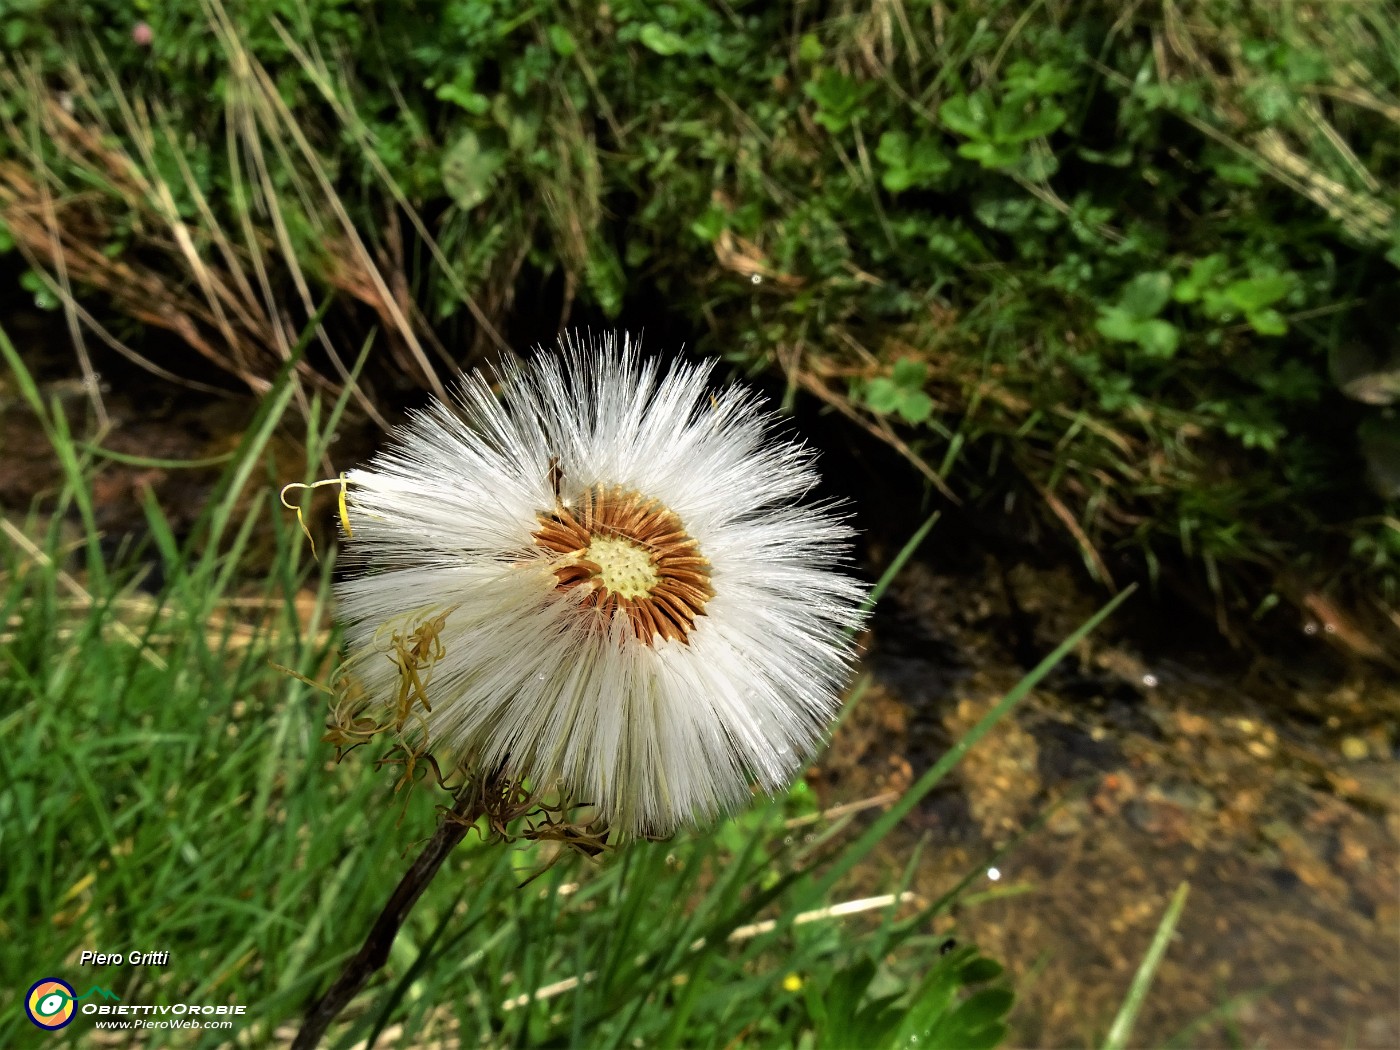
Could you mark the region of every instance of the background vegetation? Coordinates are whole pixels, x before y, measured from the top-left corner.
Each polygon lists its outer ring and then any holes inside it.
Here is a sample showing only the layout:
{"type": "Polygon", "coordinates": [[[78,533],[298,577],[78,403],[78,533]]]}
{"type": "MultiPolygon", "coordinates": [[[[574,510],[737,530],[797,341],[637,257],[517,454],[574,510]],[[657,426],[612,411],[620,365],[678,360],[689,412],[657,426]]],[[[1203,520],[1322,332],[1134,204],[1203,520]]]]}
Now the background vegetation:
{"type": "MultiPolygon", "coordinates": [[[[1400,346],[1395,329],[1400,257],[1400,22],[1386,3],[1273,0],[780,4],[699,2],[524,5],[486,0],[3,0],[0,4],[0,296],[9,319],[37,308],[53,323],[9,358],[2,398],[35,413],[64,479],[0,545],[1,842],[7,861],[0,932],[23,948],[0,959],[0,1043],[29,1030],[8,996],[34,979],[27,966],[142,933],[181,962],[116,988],[124,998],[214,997],[255,1005],[248,1045],[277,1036],[351,948],[432,820],[430,791],[390,798],[392,773],[326,765],[321,698],[267,661],[315,676],[338,645],[326,611],[328,567],[308,566],[292,524],[271,514],[268,494],[292,472],[335,473],[328,444],[342,421],[385,427],[461,369],[575,323],[645,328],[650,344],[689,345],[878,437],[910,464],[890,489],[928,487],[1006,535],[1054,536],[1105,584],[1142,576],[1210,596],[1223,627],[1280,617],[1318,595],[1360,610],[1362,641],[1394,631],[1400,551],[1400,346]],[[133,385],[134,368],[211,397],[247,391],[263,405],[197,509],[143,501],[146,539],[120,551],[100,526],[106,382],[133,385]],[[88,417],[79,428],[34,383],[55,329],[72,337],[88,417]]],[[[994,964],[932,935],[952,900],[885,902],[868,921],[824,914],[843,878],[982,732],[976,730],[862,837],[844,835],[799,792],[713,831],[636,849],[597,870],[569,857],[518,891],[548,851],[466,846],[415,916],[382,983],[361,1003],[345,1043],[388,1025],[507,1042],[845,1046],[849,1017],[891,1045],[990,1045],[1000,1038],[1011,995],[994,964]],[[683,898],[683,928],[647,921],[683,898]]],[[[1106,1039],[1123,1046],[1151,966],[1106,1039]]],[[[181,465],[126,455],[124,464],[177,472],[181,465]]]]}
{"type": "Polygon", "coordinates": [[[577,321],[645,326],[653,341],[687,342],[822,399],[899,450],[930,484],[1021,529],[1047,522],[1103,581],[1179,565],[1213,594],[1222,623],[1259,616],[1314,589],[1363,607],[1387,630],[1400,553],[1396,266],[1400,261],[1400,29],[1387,4],[1257,0],[923,4],[568,3],[555,5],[419,0],[383,6],[354,0],[9,1],[1,11],[0,241],[23,288],[85,335],[89,371],[120,353],[183,379],[221,387],[220,370],[261,393],[310,316],[324,321],[300,372],[309,388],[336,393],[367,327],[380,332],[353,412],[384,422],[415,387],[438,391],[456,368],[577,321]]]}
{"type": "MultiPolygon", "coordinates": [[[[59,404],[48,405],[2,330],[0,352],[62,465],[64,480],[48,524],[33,515],[20,527],[0,517],[0,731],[7,743],[0,755],[0,848],[7,858],[0,913],[0,1039],[6,1046],[53,1038],[32,1029],[20,1006],[24,990],[42,976],[65,976],[80,995],[97,983],[128,1004],[243,1004],[232,1042],[259,1048],[289,1039],[301,1012],[358,945],[450,795],[361,751],[337,765],[324,735],[328,701],[308,680],[326,677],[341,640],[329,622],[331,564],[308,565],[294,516],[273,509],[272,496],[287,470],[270,443],[293,401],[290,367],[281,370],[184,544],[175,538],[166,510],[147,492],[148,541],[106,558],[94,522],[92,472],[108,452],[73,439],[59,404]],[[79,967],[82,952],[169,951],[165,967],[79,967]],[[271,568],[249,565],[255,533],[275,544],[271,568]],[[68,510],[85,523],[77,557],[62,536],[68,510]]],[[[805,783],[733,820],[661,843],[635,843],[593,864],[551,842],[502,845],[470,834],[432,884],[395,943],[384,980],[372,983],[327,1045],[460,1039],[463,1044],[597,1047],[994,1047],[1013,999],[998,964],[946,935],[950,910],[985,864],[932,902],[907,891],[918,856],[877,895],[836,903],[834,891],[951,769],[1113,606],[1075,632],[871,825],[853,829],[854,812],[819,812],[805,783]]],[[[349,398],[328,406],[313,397],[305,438],[312,463],[320,458],[349,398]]],[[[173,1030],[141,1032],[140,1045],[230,1045],[228,1033],[173,1030]]],[[[1123,1046],[1156,961],[1151,955],[1107,1039],[1123,1046]]],[[[929,530],[920,529],[877,591],[929,530]]],[[[87,1016],[73,1030],[102,1042],[87,1016]]]]}

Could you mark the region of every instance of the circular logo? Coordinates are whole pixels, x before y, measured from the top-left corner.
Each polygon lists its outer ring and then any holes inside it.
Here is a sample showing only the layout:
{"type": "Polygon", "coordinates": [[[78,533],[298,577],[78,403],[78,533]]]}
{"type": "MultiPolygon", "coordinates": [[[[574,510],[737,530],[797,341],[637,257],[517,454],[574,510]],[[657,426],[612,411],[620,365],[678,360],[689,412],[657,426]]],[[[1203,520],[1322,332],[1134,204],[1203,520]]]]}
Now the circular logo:
{"type": "Polygon", "coordinates": [[[65,981],[55,978],[46,978],[37,982],[30,988],[25,1001],[26,1015],[35,1025],[46,1030],[56,1030],[67,1026],[73,1019],[75,1012],[75,990],[65,981]]]}

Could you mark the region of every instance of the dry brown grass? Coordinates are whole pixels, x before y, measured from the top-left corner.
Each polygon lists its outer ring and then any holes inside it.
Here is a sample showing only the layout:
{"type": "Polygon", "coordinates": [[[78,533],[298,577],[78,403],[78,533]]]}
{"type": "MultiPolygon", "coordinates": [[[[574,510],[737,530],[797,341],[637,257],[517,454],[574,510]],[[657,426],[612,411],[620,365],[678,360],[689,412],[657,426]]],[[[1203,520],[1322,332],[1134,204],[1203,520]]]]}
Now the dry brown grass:
{"type": "MultiPolygon", "coordinates": [[[[0,217],[26,260],[64,307],[85,377],[95,374],[83,337],[88,333],[136,364],[170,381],[211,390],[177,367],[162,367],[124,343],[94,312],[94,297],[115,315],[171,332],[198,355],[260,395],[308,332],[331,366],[323,373],[304,360],[298,363],[298,400],[304,412],[309,401],[301,384],[335,395],[351,375],[345,356],[321,321],[325,299],[368,308],[378,324],[393,369],[441,398],[447,395],[438,371],[462,366],[436,340],[411,294],[400,217],[405,214],[446,272],[452,268],[388,173],[384,226],[373,239],[355,225],[333,182],[332,166],[284,103],[268,73],[244,47],[220,3],[210,2],[205,10],[227,62],[224,118],[231,181],[223,201],[213,201],[191,169],[174,120],[158,103],[126,94],[94,42],[88,68],[70,64],[63,88],[44,81],[22,60],[0,61],[0,96],[18,116],[3,123],[16,155],[0,163],[0,217]],[[96,95],[118,100],[119,125],[112,126],[96,95]]],[[[455,291],[475,315],[489,345],[505,344],[464,287],[455,291]]],[[[364,415],[387,427],[370,394],[356,388],[352,394],[364,415]]],[[[98,382],[88,382],[100,424],[106,420],[98,382]]]]}
{"type": "Polygon", "coordinates": [[[1395,195],[1383,174],[1369,170],[1360,129],[1373,117],[1400,129],[1400,101],[1367,65],[1366,56],[1377,56],[1396,44],[1396,25],[1384,26],[1386,4],[1315,2],[1288,5],[1252,0],[1224,4],[1207,0],[1165,0],[1154,34],[1156,69],[1163,83],[1192,83],[1206,86],[1209,119],[1186,117],[1196,128],[1257,165],[1269,175],[1319,206],[1360,241],[1375,244],[1389,243],[1396,218],[1395,195]],[[1304,88],[1302,102],[1265,127],[1251,112],[1245,98],[1266,76],[1244,57],[1245,40],[1252,35],[1264,40],[1287,39],[1291,46],[1329,56],[1328,80],[1304,88]]]}

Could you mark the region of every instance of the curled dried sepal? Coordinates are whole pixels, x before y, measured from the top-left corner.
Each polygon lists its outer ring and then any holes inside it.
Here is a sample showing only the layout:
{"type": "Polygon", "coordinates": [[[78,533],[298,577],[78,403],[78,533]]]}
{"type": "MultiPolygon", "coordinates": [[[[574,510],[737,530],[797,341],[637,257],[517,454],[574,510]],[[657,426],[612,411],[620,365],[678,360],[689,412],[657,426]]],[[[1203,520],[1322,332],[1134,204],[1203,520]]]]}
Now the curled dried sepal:
{"type": "Polygon", "coordinates": [[[417,719],[422,732],[422,745],[427,746],[428,730],[426,722],[412,710],[416,699],[429,714],[432,709],[427,697],[426,688],[430,678],[431,667],[446,655],[446,650],[439,636],[448,618],[458,606],[451,606],[434,617],[422,621],[408,633],[392,631],[389,644],[393,654],[391,658],[399,670],[399,686],[395,706],[394,729],[401,734],[411,714],[417,719]]]}
{"type": "MultiPolygon", "coordinates": [[[[466,780],[474,797],[470,810],[484,818],[491,835],[509,842],[515,838],[509,831],[510,825],[539,806],[539,801],[535,792],[521,781],[507,778],[499,774],[489,776],[467,775],[466,780]]],[[[449,810],[446,814],[447,819],[456,819],[449,810]]]]}
{"type": "Polygon", "coordinates": [[[321,740],[336,746],[336,761],[340,761],[350,750],[370,742],[380,734],[393,729],[392,722],[381,722],[363,714],[370,702],[361,685],[349,675],[341,674],[337,678],[331,691],[334,697],[327,723],[327,730],[321,740]]]}
{"type": "Polygon", "coordinates": [[[609,828],[595,821],[584,825],[562,820],[563,810],[538,807],[540,818],[537,822],[527,821],[527,829],[518,836],[525,840],[558,842],[572,850],[591,858],[596,858],[613,847],[608,842],[609,828]]]}
{"type": "MultiPolygon", "coordinates": [[[[394,794],[425,781],[455,796],[463,783],[471,783],[475,798],[466,811],[481,815],[471,821],[473,826],[484,817],[490,835],[502,841],[554,841],[592,859],[613,848],[606,823],[594,818],[576,821],[567,815],[585,806],[557,796],[549,800],[543,793],[521,780],[511,780],[499,774],[491,776],[474,775],[462,766],[444,771],[423,745],[400,738],[375,764],[376,769],[401,765],[402,771],[394,785],[394,794]],[[510,826],[524,818],[524,828],[513,832],[510,826]]],[[[401,728],[392,722],[380,723],[357,712],[363,708],[363,699],[354,683],[342,678],[323,740],[337,746],[337,762],[352,749],[368,743],[384,732],[397,734],[401,728]]],[[[441,807],[445,819],[459,819],[449,807],[441,807]]]]}
{"type": "Polygon", "coordinates": [[[403,772],[395,782],[394,793],[398,794],[404,787],[415,785],[420,778],[418,774],[420,761],[424,762],[427,776],[440,787],[446,788],[444,775],[432,755],[406,742],[400,741],[376,762],[375,769],[381,769],[387,766],[403,765],[403,772]]]}
{"type": "Polygon", "coordinates": [[[337,722],[335,711],[321,740],[335,746],[337,762],[341,760],[348,751],[369,742],[377,735],[388,727],[378,724],[372,719],[362,717],[347,720],[343,723],[337,722]]]}
{"type": "Polygon", "coordinates": [[[309,491],[325,486],[334,485],[339,487],[338,500],[338,510],[341,523],[347,538],[353,538],[353,532],[350,523],[347,504],[348,478],[343,471],[337,478],[319,480],[310,484],[300,483],[292,483],[285,486],[280,490],[279,499],[284,507],[292,510],[296,513],[298,524],[310,544],[312,555],[319,560],[315,548],[314,540],[305,522],[302,508],[298,505],[293,505],[287,502],[287,493],[294,490],[305,490],[309,491]]]}
{"type": "Polygon", "coordinates": [[[386,623],[376,636],[376,644],[343,665],[332,689],[335,698],[323,740],[337,747],[337,761],[348,751],[384,733],[402,736],[410,721],[416,724],[413,744],[403,741],[403,747],[415,760],[427,754],[429,748],[428,727],[417,707],[429,713],[432,709],[428,694],[432,667],[447,654],[440,635],[456,605],[431,614],[420,611],[386,623]],[[356,661],[383,655],[397,668],[398,681],[395,702],[389,718],[379,719],[366,716],[364,712],[371,708],[371,701],[353,671],[356,661]]]}
{"type": "MultiPolygon", "coordinates": [[[[576,852],[594,859],[615,847],[609,841],[610,831],[602,821],[592,818],[586,821],[570,818],[570,812],[589,807],[559,799],[550,800],[528,783],[498,775],[492,776],[465,776],[465,782],[471,785],[466,796],[472,801],[465,811],[481,815],[476,820],[484,819],[490,835],[502,841],[549,841],[558,842],[576,852]],[[524,827],[513,832],[510,826],[524,820],[524,827]]],[[[445,820],[461,820],[450,807],[442,807],[445,820]]],[[[439,785],[461,798],[458,789],[439,780],[439,785]]]]}
{"type": "MultiPolygon", "coordinates": [[[[606,852],[617,847],[608,842],[609,829],[593,824],[584,825],[564,823],[555,820],[550,811],[541,811],[544,818],[542,822],[529,825],[527,831],[519,836],[523,839],[558,842],[569,851],[583,856],[595,862],[606,852]]],[[[518,888],[523,888],[547,872],[566,855],[562,848],[554,854],[543,866],[520,883],[518,888]]]]}
{"type": "MultiPolygon", "coordinates": [[[[550,796],[521,779],[510,779],[500,771],[487,775],[472,772],[466,761],[444,771],[430,750],[427,725],[418,709],[432,713],[428,690],[433,666],[447,655],[441,635],[456,605],[435,612],[420,610],[382,625],[372,649],[364,650],[341,667],[332,689],[299,677],[335,695],[323,740],[336,746],[338,762],[345,754],[385,733],[397,738],[388,751],[376,761],[376,768],[402,766],[394,787],[396,794],[425,780],[456,796],[464,783],[476,797],[464,810],[485,819],[488,834],[503,841],[554,841],[593,859],[611,848],[607,824],[595,818],[584,821],[569,818],[570,813],[584,807],[553,792],[550,796]],[[397,668],[398,690],[390,717],[377,719],[364,714],[374,706],[355,673],[355,662],[374,656],[386,656],[397,668]],[[525,828],[512,832],[511,826],[524,819],[525,828]],[[417,730],[405,735],[410,724],[417,730]]],[[[461,820],[450,807],[443,807],[444,819],[461,820]]]]}

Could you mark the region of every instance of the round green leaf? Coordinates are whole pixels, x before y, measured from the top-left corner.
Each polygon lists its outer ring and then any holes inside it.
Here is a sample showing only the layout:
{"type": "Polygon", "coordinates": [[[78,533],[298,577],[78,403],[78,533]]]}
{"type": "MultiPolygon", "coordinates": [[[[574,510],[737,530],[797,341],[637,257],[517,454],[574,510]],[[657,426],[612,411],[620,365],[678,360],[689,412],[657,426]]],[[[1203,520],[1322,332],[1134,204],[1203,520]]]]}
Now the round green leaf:
{"type": "Polygon", "coordinates": [[[646,47],[656,53],[666,56],[674,55],[685,50],[686,45],[685,41],[681,36],[654,23],[648,23],[643,25],[639,33],[639,40],[646,47]]]}
{"type": "Polygon", "coordinates": [[[442,161],[442,179],[445,190],[457,205],[464,209],[474,208],[487,199],[490,188],[506,157],[500,150],[482,147],[477,135],[467,130],[445,154],[442,161]]]}
{"type": "Polygon", "coordinates": [[[1163,270],[1140,274],[1125,286],[1120,299],[1120,307],[1135,319],[1146,320],[1157,316],[1166,304],[1171,295],[1172,283],[1170,275],[1163,270]]]}

